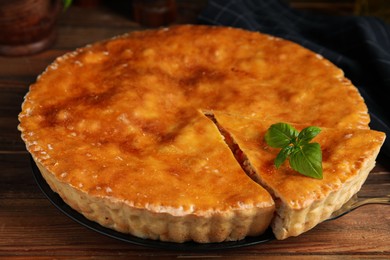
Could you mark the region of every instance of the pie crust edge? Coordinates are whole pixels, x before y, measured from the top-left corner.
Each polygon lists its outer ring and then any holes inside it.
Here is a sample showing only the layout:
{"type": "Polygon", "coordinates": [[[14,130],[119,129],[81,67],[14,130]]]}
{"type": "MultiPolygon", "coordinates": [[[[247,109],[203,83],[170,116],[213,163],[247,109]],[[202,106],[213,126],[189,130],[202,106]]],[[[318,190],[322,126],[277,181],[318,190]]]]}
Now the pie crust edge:
{"type": "Polygon", "coordinates": [[[102,198],[89,195],[84,193],[78,189],[73,188],[69,183],[64,183],[57,180],[54,175],[47,170],[34,156],[33,159],[40,171],[42,175],[52,190],[59,194],[62,199],[69,205],[88,219],[96,222],[103,226],[141,238],[181,243],[191,240],[200,243],[206,243],[241,240],[247,236],[257,236],[263,233],[270,226],[274,211],[273,205],[266,207],[244,207],[238,210],[200,212],[203,213],[177,215],[167,209],[166,212],[159,212],[155,210],[136,208],[123,201],[108,197],[102,198]]]}
{"type": "MultiPolygon", "coordinates": [[[[378,149],[375,154],[368,160],[356,176],[349,181],[343,184],[341,188],[333,191],[325,198],[311,203],[310,206],[297,210],[291,210],[284,202],[276,206],[275,216],[271,224],[272,229],[275,236],[278,240],[282,240],[292,236],[297,236],[313,228],[330,217],[333,213],[339,209],[359,191],[367,178],[369,173],[375,167],[375,159],[380,150],[378,149]]],[[[275,204],[279,204],[277,200],[275,204]]]]}

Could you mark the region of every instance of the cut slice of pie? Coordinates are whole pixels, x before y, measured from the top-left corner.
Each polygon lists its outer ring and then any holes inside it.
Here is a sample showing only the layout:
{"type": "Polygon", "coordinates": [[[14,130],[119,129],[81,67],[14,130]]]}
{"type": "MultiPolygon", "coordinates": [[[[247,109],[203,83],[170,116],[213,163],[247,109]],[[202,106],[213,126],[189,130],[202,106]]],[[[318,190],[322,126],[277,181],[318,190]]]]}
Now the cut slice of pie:
{"type": "MultiPolygon", "coordinates": [[[[371,170],[375,166],[375,161],[385,137],[384,133],[372,130],[337,128],[327,128],[323,127],[321,133],[313,141],[321,145],[323,161],[323,179],[316,179],[304,176],[296,172],[285,162],[278,170],[273,163],[280,149],[269,147],[264,140],[264,136],[268,128],[279,121],[262,121],[250,119],[239,116],[229,115],[225,113],[215,112],[214,115],[220,127],[227,133],[242,152],[245,157],[241,159],[246,170],[273,195],[276,203],[276,213],[271,225],[277,239],[284,239],[291,236],[296,236],[312,228],[326,219],[359,191],[371,170]]],[[[295,129],[301,130],[309,125],[300,125],[294,124],[295,129]]]]}

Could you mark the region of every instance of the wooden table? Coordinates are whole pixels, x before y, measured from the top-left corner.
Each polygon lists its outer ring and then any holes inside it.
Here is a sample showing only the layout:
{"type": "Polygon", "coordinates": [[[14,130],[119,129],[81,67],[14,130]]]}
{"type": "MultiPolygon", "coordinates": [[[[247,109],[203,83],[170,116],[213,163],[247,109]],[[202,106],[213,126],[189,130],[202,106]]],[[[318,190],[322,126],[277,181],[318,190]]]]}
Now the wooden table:
{"type": "MultiPolygon", "coordinates": [[[[76,223],[55,208],[39,189],[33,178],[28,154],[17,130],[17,118],[23,98],[29,86],[54,58],[68,51],[92,42],[130,31],[142,28],[130,20],[126,15],[111,8],[103,7],[83,9],[75,5],[61,15],[58,28],[59,32],[57,43],[49,50],[33,56],[13,58],[0,57],[0,259],[55,258],[59,259],[70,258],[85,259],[90,257],[124,259],[153,256],[186,258],[227,256],[234,258],[261,256],[265,259],[310,259],[314,257],[321,258],[377,258],[390,259],[390,207],[383,205],[366,205],[339,219],[322,223],[312,230],[298,237],[230,250],[204,252],[188,251],[184,252],[149,248],[122,242],[97,233],[76,223]]],[[[383,196],[389,193],[390,183],[390,167],[385,165],[386,160],[380,160],[359,194],[365,197],[383,196]]],[[[200,6],[186,1],[180,6],[178,23],[193,22],[200,6]]]]}

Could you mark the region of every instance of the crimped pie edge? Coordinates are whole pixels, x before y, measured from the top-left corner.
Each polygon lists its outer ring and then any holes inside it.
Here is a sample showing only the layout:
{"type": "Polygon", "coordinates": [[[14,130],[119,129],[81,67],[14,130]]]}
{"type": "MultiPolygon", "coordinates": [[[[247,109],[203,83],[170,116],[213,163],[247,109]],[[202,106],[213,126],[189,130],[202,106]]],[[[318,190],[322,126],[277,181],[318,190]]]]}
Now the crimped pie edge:
{"type": "Polygon", "coordinates": [[[157,240],[180,243],[188,241],[194,241],[200,243],[206,243],[241,240],[247,236],[257,236],[263,233],[269,227],[274,211],[273,205],[268,207],[242,207],[242,209],[219,212],[217,211],[211,211],[194,214],[185,214],[177,216],[168,212],[160,212],[137,208],[132,206],[125,201],[121,201],[108,197],[96,197],[88,195],[66,183],[58,181],[55,176],[48,171],[40,162],[33,157],[34,161],[38,167],[42,175],[49,185],[52,190],[59,194],[66,203],[89,219],[102,225],[120,232],[131,234],[140,238],[157,240]]]}
{"type": "Polygon", "coordinates": [[[325,198],[321,200],[318,200],[310,204],[310,206],[297,210],[293,210],[288,207],[286,203],[281,203],[276,200],[276,213],[271,225],[274,234],[277,239],[282,240],[292,236],[297,236],[313,228],[330,217],[332,213],[339,209],[360,190],[366,180],[368,175],[375,165],[375,159],[379,152],[379,148],[368,162],[366,161],[364,166],[354,178],[343,184],[341,188],[333,191],[325,198]]]}

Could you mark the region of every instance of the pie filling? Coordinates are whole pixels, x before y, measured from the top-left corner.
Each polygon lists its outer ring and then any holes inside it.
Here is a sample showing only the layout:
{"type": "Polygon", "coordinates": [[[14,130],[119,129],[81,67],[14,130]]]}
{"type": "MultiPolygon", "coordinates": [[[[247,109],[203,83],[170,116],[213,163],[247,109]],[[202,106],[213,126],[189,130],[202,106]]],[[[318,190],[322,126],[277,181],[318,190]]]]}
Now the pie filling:
{"type": "Polygon", "coordinates": [[[246,155],[242,150],[234,139],[232,135],[219,124],[214,115],[212,112],[204,112],[204,115],[212,121],[217,127],[225,142],[231,151],[237,161],[245,173],[253,180],[258,183],[259,183],[258,175],[255,170],[251,165],[250,161],[246,155]]]}

